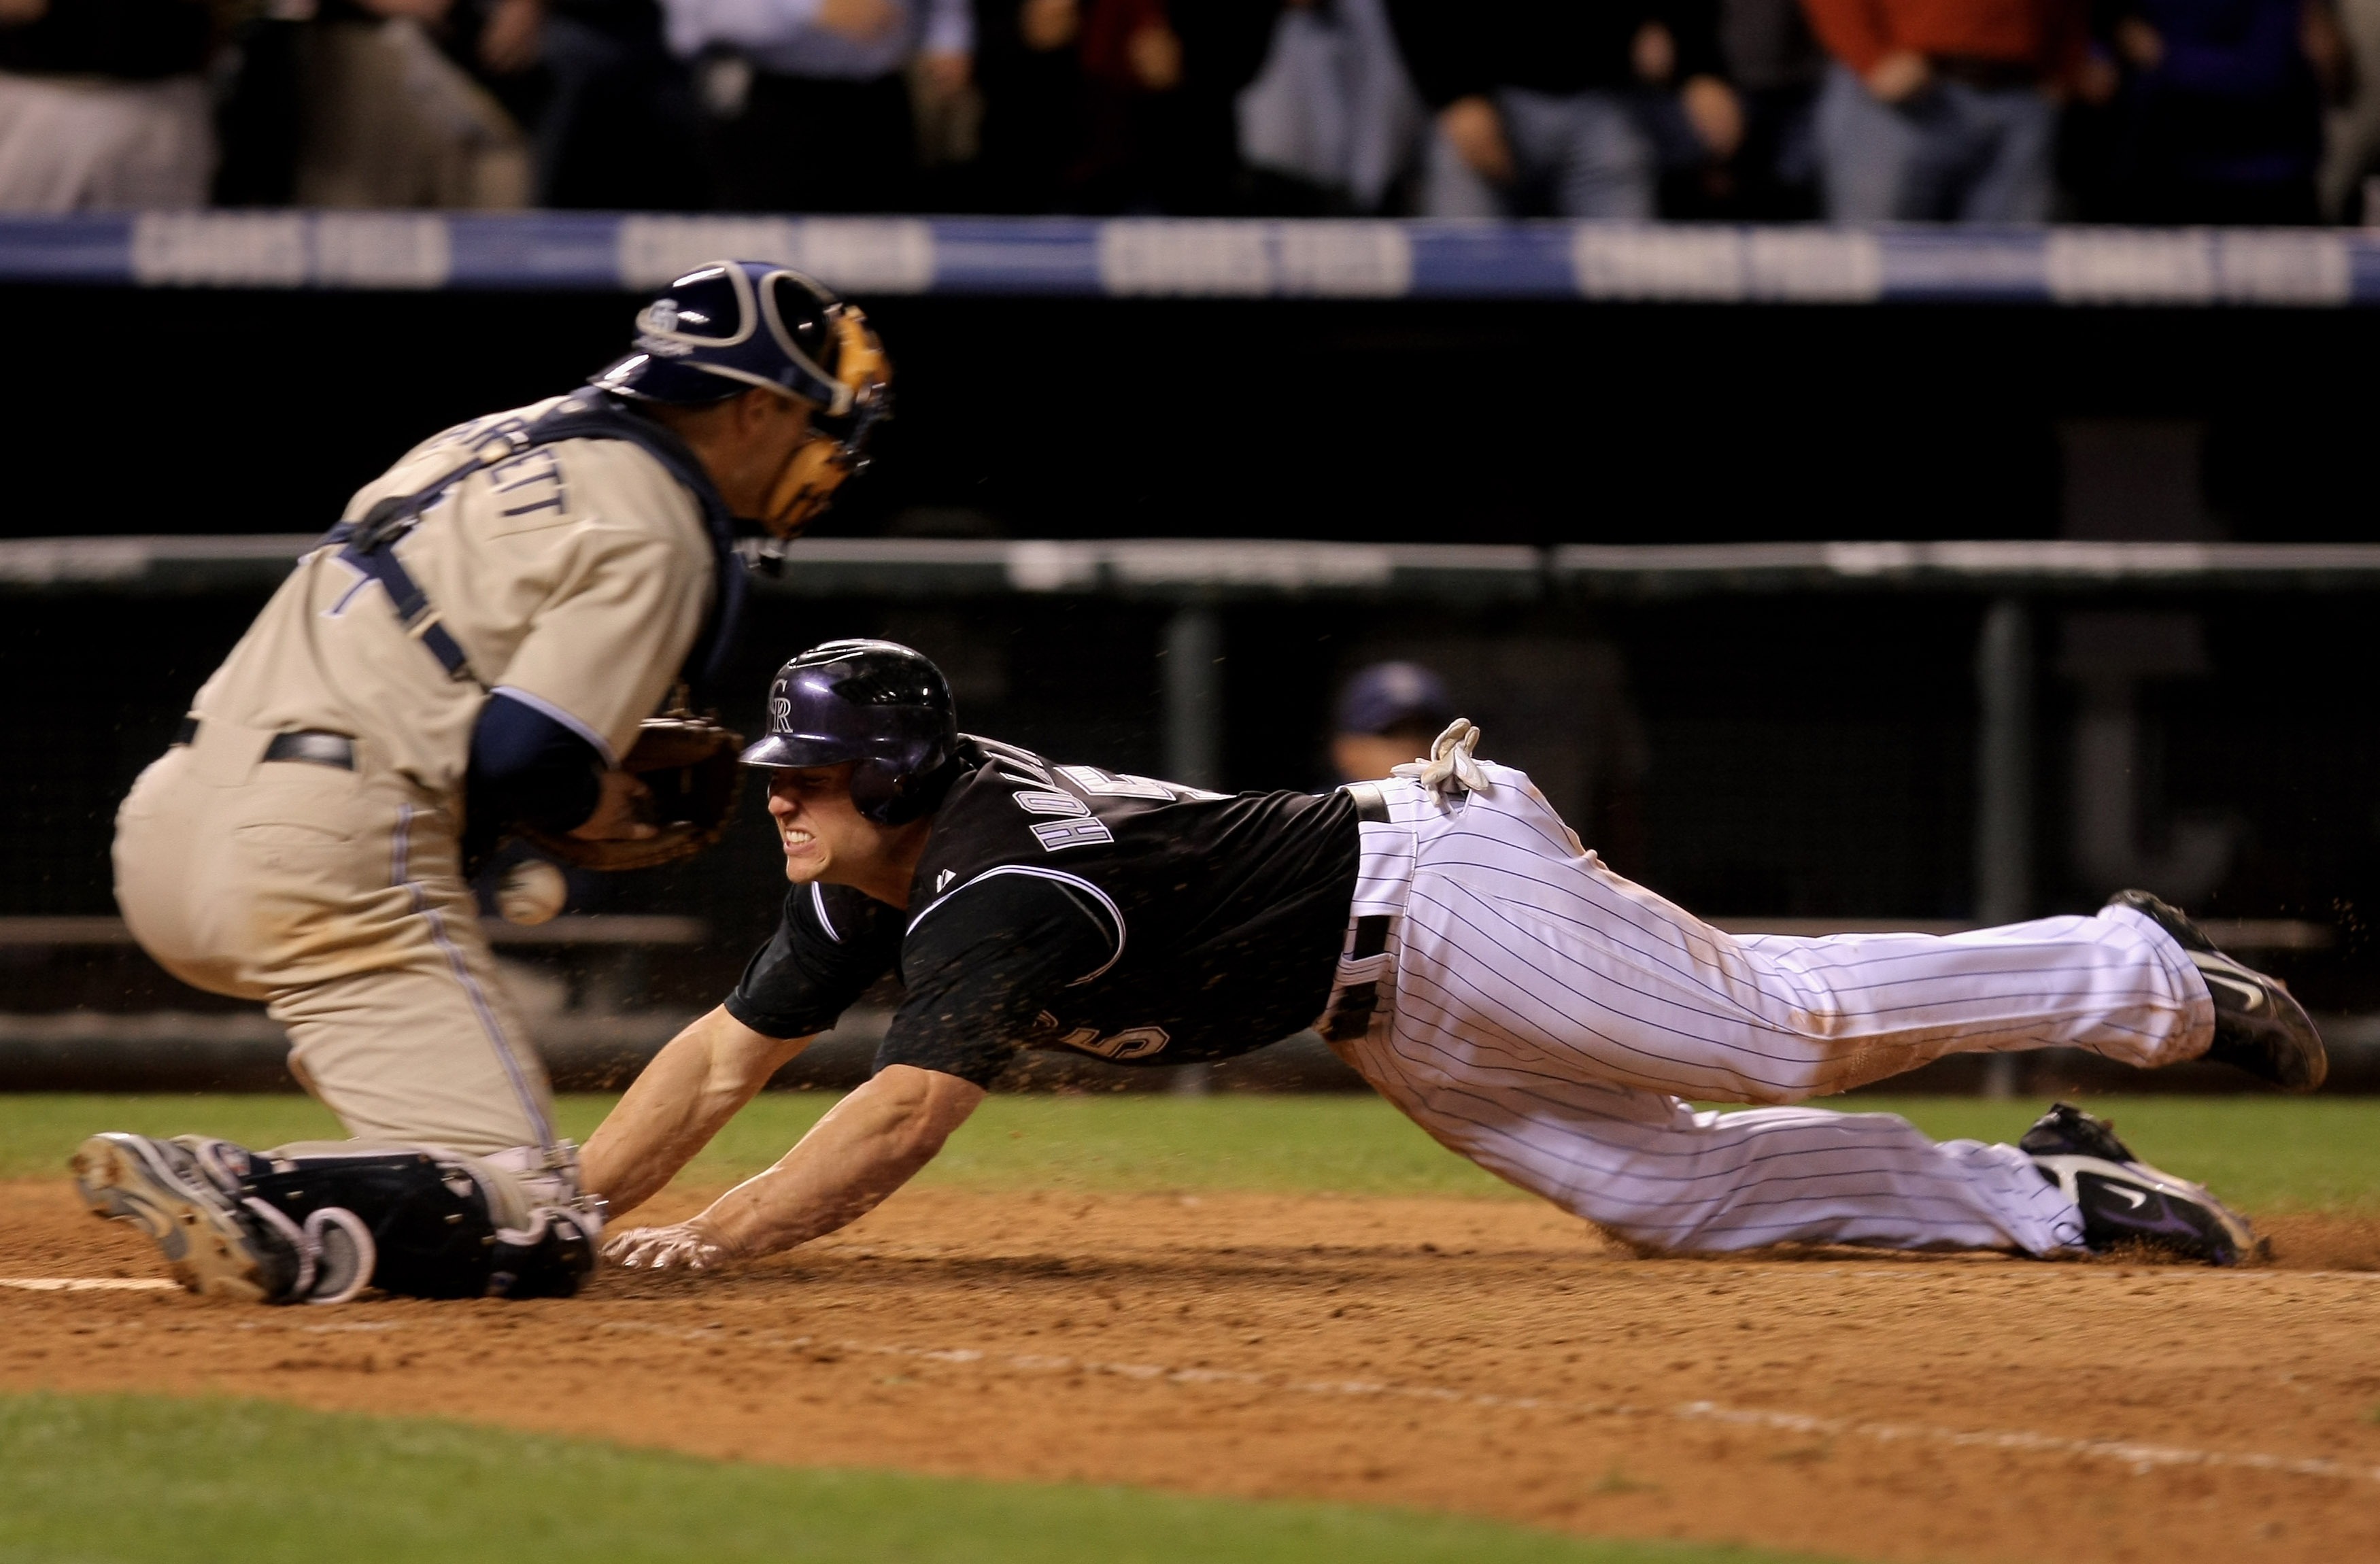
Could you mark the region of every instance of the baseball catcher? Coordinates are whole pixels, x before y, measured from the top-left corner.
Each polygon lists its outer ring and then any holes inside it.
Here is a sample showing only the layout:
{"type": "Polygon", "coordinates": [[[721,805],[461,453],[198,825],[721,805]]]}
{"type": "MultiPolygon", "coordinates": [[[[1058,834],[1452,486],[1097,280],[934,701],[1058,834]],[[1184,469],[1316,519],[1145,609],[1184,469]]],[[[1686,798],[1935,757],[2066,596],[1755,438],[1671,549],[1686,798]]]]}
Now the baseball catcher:
{"type": "Polygon", "coordinates": [[[426,441],[360,491],[197,695],[171,748],[144,771],[120,809],[115,846],[116,897],[132,933],[164,968],[199,988],[266,1003],[292,1037],[291,1069],[354,1138],[259,1151],[196,1137],[93,1136],[74,1157],[75,1179],[91,1210],[140,1225],[194,1291],[274,1302],[341,1302],[369,1285],[427,1297],[567,1295],[592,1264],[602,1208],[582,1194],[576,1148],[555,1134],[548,1085],[499,985],[467,874],[504,835],[521,835],[556,857],[598,869],[641,868],[714,841],[734,795],[739,739],[678,707],[654,718],[673,686],[711,679],[735,637],[744,586],[739,533],[792,537],[863,464],[870,429],[889,411],[889,366],[860,312],[816,282],[778,266],[722,261],[683,275],[638,315],[634,349],[577,392],[466,423],[426,441]]]}
{"type": "Polygon", "coordinates": [[[1374,1086],[1450,1149],[1650,1252],[1713,1252],[1797,1241],[1909,1248],[1996,1248],[2045,1256],[2144,1246],[2221,1265],[2252,1253],[2249,1226],[2201,1187],[2143,1164],[2096,1119],[2058,1104],[2015,1146],[1930,1141],[1901,1118],[1785,1106],[1889,1076],[1947,1054],[2076,1045],[2143,1068],[2208,1056],[2296,1090],[2319,1085],[2326,1060],[2314,1026],[2280,985],[2216,952],[2184,915],[2143,892],[2125,891],[2100,912],[1961,934],[1735,939],[1605,868],[1520,772],[1475,758],[1478,731],[1458,719],[1421,759],[1328,794],[1208,793],[960,734],[944,680],[925,658],[891,643],[844,640],[804,652],[777,674],[766,734],[743,758],[765,771],[791,889],[780,926],[723,1003],[667,1046],[589,1144],[586,1178],[623,1213],[658,1191],[774,1072],[889,969],[906,988],[871,1077],[775,1165],[682,1225],[616,1232],[604,1251],[627,1267],[701,1268],[798,1245],[869,1210],[929,1159],[1021,1049],[1071,1049],[1139,1066],[1234,1055],[1311,1023],[1374,1086]],[[1690,1097],[1773,1106],[1697,1112],[1690,1097]]]}

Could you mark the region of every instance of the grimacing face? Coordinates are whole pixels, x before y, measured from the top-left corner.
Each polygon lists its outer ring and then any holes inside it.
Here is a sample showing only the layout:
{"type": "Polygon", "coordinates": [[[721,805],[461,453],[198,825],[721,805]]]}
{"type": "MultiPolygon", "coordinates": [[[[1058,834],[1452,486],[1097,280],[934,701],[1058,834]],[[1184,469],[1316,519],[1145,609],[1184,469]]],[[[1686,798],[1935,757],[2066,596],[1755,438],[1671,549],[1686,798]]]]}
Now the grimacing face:
{"type": "Polygon", "coordinates": [[[768,808],[780,834],[788,880],[796,883],[849,883],[848,875],[881,853],[886,830],[858,812],[850,795],[851,762],[832,766],[773,770],[769,774],[768,808]]]}

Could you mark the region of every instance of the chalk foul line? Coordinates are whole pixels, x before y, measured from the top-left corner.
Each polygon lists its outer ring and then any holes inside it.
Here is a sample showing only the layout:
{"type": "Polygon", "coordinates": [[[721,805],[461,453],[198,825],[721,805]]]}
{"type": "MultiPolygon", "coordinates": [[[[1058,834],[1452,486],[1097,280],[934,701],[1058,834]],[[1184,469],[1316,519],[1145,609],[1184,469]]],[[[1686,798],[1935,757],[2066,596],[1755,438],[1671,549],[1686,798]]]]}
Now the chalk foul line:
{"type": "Polygon", "coordinates": [[[180,1284],[172,1280],[152,1279],[60,1278],[0,1279],[0,1288],[43,1292],[181,1291],[180,1284]]]}
{"type": "Polygon", "coordinates": [[[2052,1454],[2119,1464],[2139,1475],[2173,1468],[2234,1469],[2380,1484],[2380,1467],[2321,1458],[2296,1458],[2252,1451],[2217,1451],[2111,1438],[2082,1438],[2022,1430],[1977,1430],[1835,1418],[1697,1400],[1664,1407],[1612,1402],[1582,1402],[1364,1380],[1294,1380],[1257,1372],[1113,1363],[1038,1354],[1002,1354],[966,1348],[933,1349],[806,1336],[734,1335],[722,1328],[686,1330],[631,1322],[607,1322],[601,1329],[695,1341],[888,1357],[1027,1373],[1076,1373],[1187,1385],[1237,1385],[1302,1395],[1411,1400],[1511,1410],[1539,1410],[1615,1418],[1657,1418],[1753,1427],[1809,1436],[2052,1454]]]}

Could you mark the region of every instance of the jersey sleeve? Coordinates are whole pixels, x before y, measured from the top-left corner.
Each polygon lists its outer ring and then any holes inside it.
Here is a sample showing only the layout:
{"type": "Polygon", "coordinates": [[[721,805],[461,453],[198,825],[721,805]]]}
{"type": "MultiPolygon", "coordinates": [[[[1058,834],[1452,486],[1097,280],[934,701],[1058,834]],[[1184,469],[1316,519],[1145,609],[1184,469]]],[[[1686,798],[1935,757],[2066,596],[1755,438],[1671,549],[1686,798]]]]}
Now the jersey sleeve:
{"type": "Polygon", "coordinates": [[[790,890],[777,931],[751,959],[723,1006],[735,1020],[763,1036],[780,1038],[804,1037],[831,1028],[845,1009],[891,967],[899,949],[902,914],[847,887],[804,885],[790,890]]]}
{"type": "Polygon", "coordinates": [[[906,996],[877,1053],[876,1068],[901,1063],[944,1073],[987,1086],[1036,1035],[1049,1029],[1043,1014],[1062,989],[1105,968],[1117,954],[1117,932],[1100,909],[1061,882],[1020,873],[994,873],[939,903],[911,931],[900,955],[906,996]]]}
{"type": "Polygon", "coordinates": [[[615,442],[566,442],[568,480],[577,488],[572,502],[595,514],[581,524],[559,579],[496,683],[499,688],[587,736],[612,764],[632,745],[640,721],[652,713],[674,681],[703,622],[712,587],[713,563],[695,502],[651,459],[615,442]]]}

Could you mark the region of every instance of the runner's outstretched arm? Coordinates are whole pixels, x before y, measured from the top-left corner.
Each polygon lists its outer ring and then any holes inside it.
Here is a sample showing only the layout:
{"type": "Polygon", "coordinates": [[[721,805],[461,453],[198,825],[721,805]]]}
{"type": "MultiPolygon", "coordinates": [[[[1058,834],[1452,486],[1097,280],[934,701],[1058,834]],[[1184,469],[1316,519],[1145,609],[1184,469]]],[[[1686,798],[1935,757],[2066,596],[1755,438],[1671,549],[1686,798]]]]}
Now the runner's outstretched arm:
{"type": "Polygon", "coordinates": [[[653,1059],[589,1141],[582,1156],[582,1187],[607,1199],[612,1218],[636,1208],[661,1190],[758,1092],[776,1070],[804,1050],[812,1036],[777,1040],[745,1026],[721,1005],[689,1024],[653,1059]]]}
{"type": "Polygon", "coordinates": [[[836,1230],[871,1210],[931,1159],[986,1095],[983,1088],[954,1074],[893,1063],[845,1097],[772,1168],[731,1190],[693,1220],[672,1227],[625,1231],[604,1245],[605,1255],[631,1268],[702,1268],[783,1250],[836,1230]]]}

